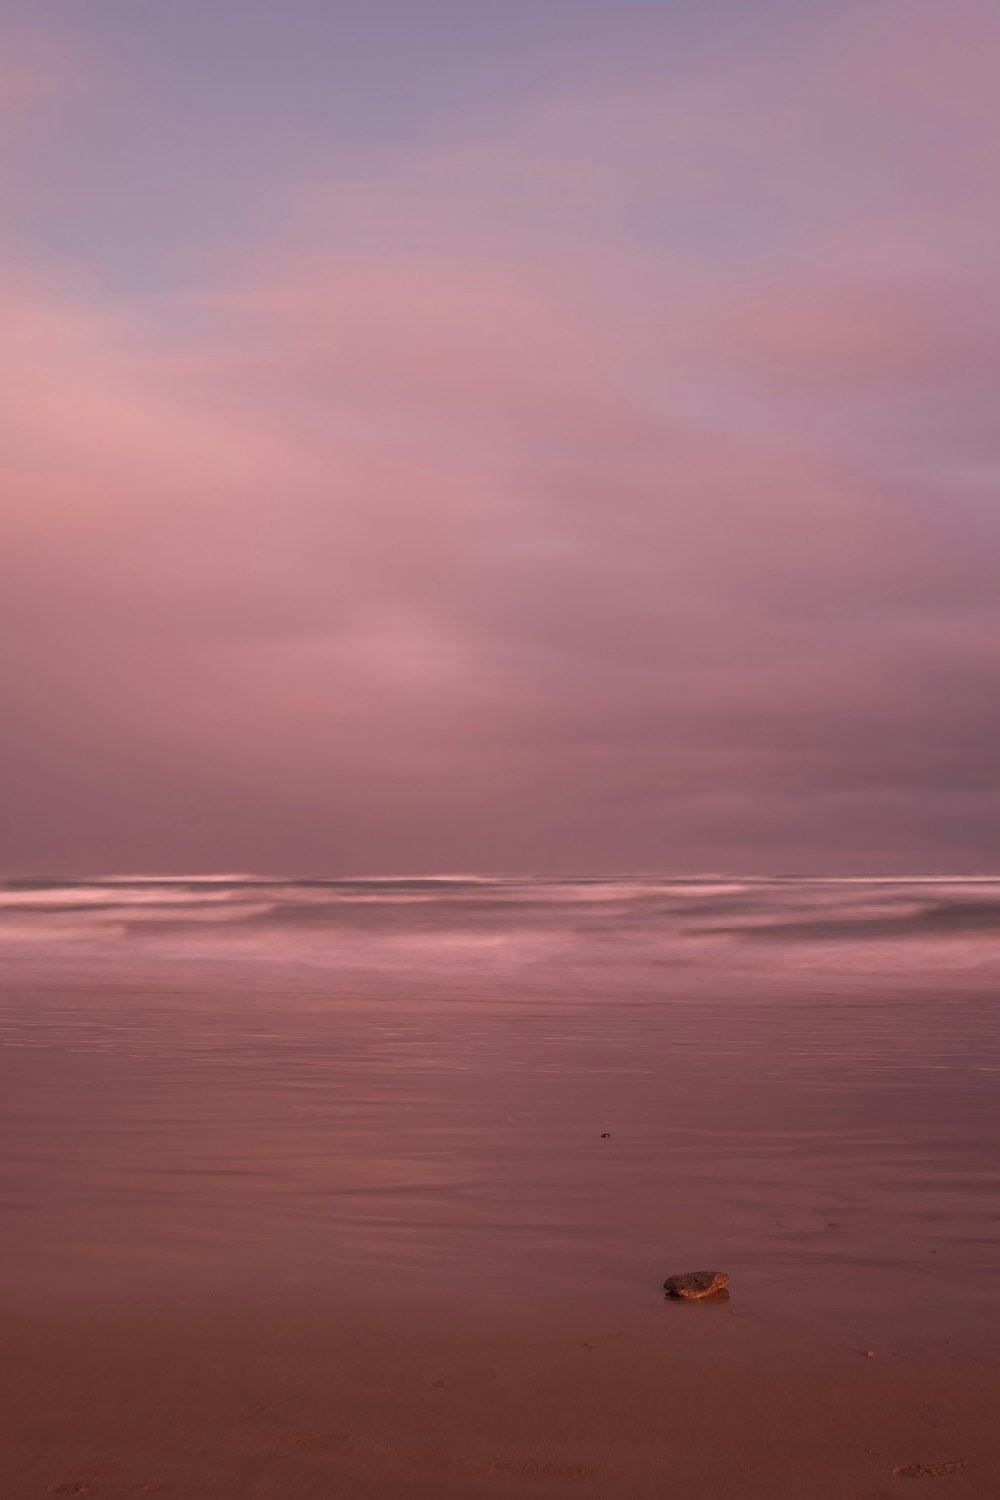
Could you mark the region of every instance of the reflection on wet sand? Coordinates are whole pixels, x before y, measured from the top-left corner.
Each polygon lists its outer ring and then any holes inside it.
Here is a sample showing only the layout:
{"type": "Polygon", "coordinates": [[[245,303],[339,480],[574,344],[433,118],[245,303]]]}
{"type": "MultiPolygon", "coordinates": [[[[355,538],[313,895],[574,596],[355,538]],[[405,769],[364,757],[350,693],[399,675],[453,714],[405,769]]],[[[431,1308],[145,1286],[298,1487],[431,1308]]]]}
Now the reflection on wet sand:
{"type": "Polygon", "coordinates": [[[972,1337],[1000,1294],[994,1252],[998,1213],[996,945],[983,915],[1000,906],[1000,885],[986,881],[494,882],[464,878],[446,881],[274,882],[227,877],[216,880],[6,884],[0,936],[8,978],[0,1002],[8,1246],[26,1276],[135,1276],[308,1278],[320,1267],[545,1290],[576,1289],[628,1300],[662,1279],[662,1257],[676,1267],[723,1259],[755,1306],[911,1334],[972,1337]],[[894,937],[855,939],[864,923],[894,937]]]}
{"type": "MultiPolygon", "coordinates": [[[[266,1496],[323,1494],[334,1475],[345,1493],[439,1495],[590,1481],[614,1453],[615,1496],[651,1495],[660,1439],[651,1414],[635,1441],[647,1456],[634,1472],[618,1450],[657,1356],[642,1342],[669,1330],[680,1366],[656,1372],[657,1382],[713,1380],[724,1400],[745,1401],[746,1361],[771,1368],[779,1346],[818,1400],[866,1402],[856,1365],[996,1353],[998,1189],[996,947],[990,918],[1000,885],[953,882],[271,882],[231,879],[209,882],[7,883],[0,932],[6,979],[0,998],[3,1253],[0,1298],[7,1340],[34,1340],[30,1381],[8,1392],[26,1474],[53,1431],[67,1467],[36,1472],[38,1483],[134,1493],[176,1471],[177,1440],[161,1433],[129,1456],[120,1423],[102,1444],[80,1436],[105,1421],[72,1395],[74,1448],[46,1396],[67,1348],[108,1347],[93,1369],[141,1433],[143,1381],[162,1414],[185,1383],[186,1362],[222,1361],[205,1421],[227,1452],[184,1471],[185,1494],[266,1496]],[[623,1330],[645,1350],[608,1403],[602,1445],[574,1432],[573,1373],[544,1436],[511,1394],[531,1345],[542,1364],[566,1344],[580,1360],[612,1346],[623,1330]],[[662,1308],[664,1276],[709,1264],[731,1275],[732,1302],[662,1308]],[[787,1352],[797,1324],[847,1359],[836,1396],[811,1355],[787,1352]],[[345,1387],[336,1410],[304,1393],[298,1365],[345,1387]],[[368,1353],[355,1360],[329,1338],[348,1321],[368,1353]],[[151,1350],[172,1338],[165,1312],[189,1340],[150,1368],[151,1350]],[[420,1404],[463,1389],[462,1419],[420,1404]],[[250,1338],[254,1382],[241,1382],[235,1350],[250,1338]],[[371,1396],[360,1410],[346,1392],[350,1368],[371,1396]],[[419,1366],[422,1396],[411,1412],[407,1372],[419,1366]],[[506,1418],[489,1427],[499,1379],[506,1418]],[[264,1404],[235,1437],[225,1425],[264,1404]],[[200,1327],[217,1353],[194,1349],[200,1327]],[[494,1348],[515,1327],[523,1344],[494,1348]],[[389,1328],[386,1358],[371,1351],[389,1328]]],[[[953,1428],[962,1452],[944,1452],[949,1418],[970,1399],[951,1393],[940,1440],[917,1443],[907,1427],[878,1472],[972,1460],[976,1432],[953,1428]]],[[[695,1444],[684,1459],[693,1495],[710,1494],[695,1444]]],[[[796,1482],[825,1495],[803,1456],[796,1482]]],[[[779,1380],[769,1399],[792,1399],[779,1380]]]]}

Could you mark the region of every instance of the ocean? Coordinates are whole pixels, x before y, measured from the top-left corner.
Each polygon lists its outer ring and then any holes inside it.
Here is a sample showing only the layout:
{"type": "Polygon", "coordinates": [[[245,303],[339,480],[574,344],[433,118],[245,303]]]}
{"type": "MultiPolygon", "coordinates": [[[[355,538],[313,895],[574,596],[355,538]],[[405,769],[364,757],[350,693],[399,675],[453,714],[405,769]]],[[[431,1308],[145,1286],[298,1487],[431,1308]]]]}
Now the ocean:
{"type": "Polygon", "coordinates": [[[839,1327],[855,1340],[976,1347],[1000,1312],[1000,878],[777,879],[733,877],[283,879],[223,874],[215,877],[21,878],[0,883],[0,1199],[7,1294],[112,1299],[125,1288],[155,1296],[342,1285],[592,1298],[618,1306],[658,1297],[665,1274],[704,1267],[731,1273],[734,1309],[839,1327]]]}

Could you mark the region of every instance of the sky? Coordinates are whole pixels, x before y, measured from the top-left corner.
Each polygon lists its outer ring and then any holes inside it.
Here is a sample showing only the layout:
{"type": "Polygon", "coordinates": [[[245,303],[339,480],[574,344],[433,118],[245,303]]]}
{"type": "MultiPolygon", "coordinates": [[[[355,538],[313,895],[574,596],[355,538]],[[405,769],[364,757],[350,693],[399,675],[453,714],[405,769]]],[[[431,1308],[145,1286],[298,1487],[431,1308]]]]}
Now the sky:
{"type": "Polygon", "coordinates": [[[836,873],[976,872],[1000,869],[1000,9],[990,0],[161,0],[0,0],[0,868],[12,874],[249,871],[288,874],[715,872],[836,873]]]}

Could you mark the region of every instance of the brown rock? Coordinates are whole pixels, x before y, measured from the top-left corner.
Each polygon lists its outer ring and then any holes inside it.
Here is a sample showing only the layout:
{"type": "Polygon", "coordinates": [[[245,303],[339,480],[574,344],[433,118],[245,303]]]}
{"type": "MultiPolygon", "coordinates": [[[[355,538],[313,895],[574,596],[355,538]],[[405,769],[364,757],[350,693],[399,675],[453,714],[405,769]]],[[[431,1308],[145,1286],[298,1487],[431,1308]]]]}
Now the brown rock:
{"type": "Polygon", "coordinates": [[[720,1272],[700,1271],[680,1274],[668,1277],[664,1284],[665,1291],[672,1297],[690,1300],[708,1297],[721,1292],[727,1287],[729,1280],[728,1274],[720,1272]]]}

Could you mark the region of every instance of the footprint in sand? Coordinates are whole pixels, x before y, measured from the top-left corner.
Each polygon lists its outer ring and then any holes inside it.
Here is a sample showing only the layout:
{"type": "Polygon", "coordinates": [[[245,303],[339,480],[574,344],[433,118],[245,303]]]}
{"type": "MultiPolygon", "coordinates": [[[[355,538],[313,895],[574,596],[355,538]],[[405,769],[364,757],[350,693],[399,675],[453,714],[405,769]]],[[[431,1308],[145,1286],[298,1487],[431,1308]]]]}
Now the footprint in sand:
{"type": "Polygon", "coordinates": [[[913,1478],[937,1477],[953,1474],[967,1468],[967,1464],[961,1460],[951,1460],[927,1464],[912,1464],[895,1466],[891,1471],[895,1476],[913,1478]]]}
{"type": "Polygon", "coordinates": [[[295,1447],[334,1454],[339,1457],[356,1457],[358,1453],[358,1443],[351,1434],[344,1432],[323,1432],[325,1433],[308,1434],[295,1439],[295,1447]]]}
{"type": "MultiPolygon", "coordinates": [[[[98,1482],[96,1478],[83,1478],[74,1480],[55,1481],[47,1487],[47,1493],[55,1495],[84,1495],[98,1492],[98,1482]]],[[[151,1481],[126,1487],[124,1493],[135,1495],[146,1495],[164,1492],[167,1487],[159,1483],[151,1481]]]]}
{"type": "MultiPolygon", "coordinates": [[[[301,1435],[293,1439],[292,1448],[283,1450],[286,1454],[296,1449],[326,1455],[349,1464],[353,1468],[378,1468],[403,1466],[424,1473],[454,1472],[456,1459],[448,1452],[434,1450],[386,1451],[376,1444],[340,1430],[301,1435]]],[[[536,1481],[562,1481],[586,1479],[592,1475],[592,1469],[585,1464],[533,1458],[495,1460],[488,1466],[493,1474],[536,1481]]]]}
{"type": "Polygon", "coordinates": [[[568,1480],[588,1478],[594,1471],[586,1465],[535,1459],[495,1460],[491,1467],[495,1473],[530,1479],[568,1480]]]}
{"type": "Polygon", "coordinates": [[[111,1482],[120,1479],[121,1471],[116,1465],[100,1462],[81,1465],[83,1472],[73,1478],[61,1480],[53,1480],[47,1487],[47,1493],[57,1495],[84,1495],[97,1492],[103,1481],[111,1482]]]}

